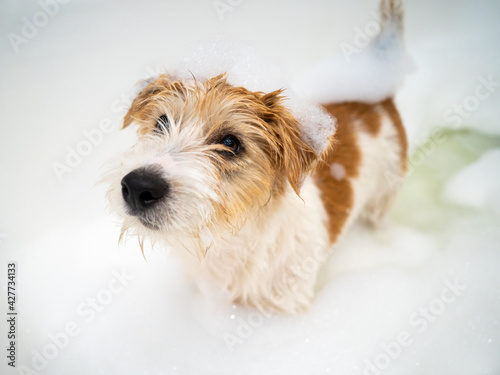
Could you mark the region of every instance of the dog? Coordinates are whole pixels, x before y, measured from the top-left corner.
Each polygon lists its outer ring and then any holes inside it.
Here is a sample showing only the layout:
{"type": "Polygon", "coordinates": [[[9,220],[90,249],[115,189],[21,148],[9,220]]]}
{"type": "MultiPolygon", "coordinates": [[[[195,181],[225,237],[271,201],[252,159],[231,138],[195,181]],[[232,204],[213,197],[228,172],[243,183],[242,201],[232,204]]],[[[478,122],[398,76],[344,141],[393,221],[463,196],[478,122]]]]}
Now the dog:
{"type": "MultiPolygon", "coordinates": [[[[266,311],[294,314],[306,310],[311,304],[317,272],[330,251],[357,217],[363,217],[375,224],[379,224],[390,207],[406,171],[407,140],[401,119],[391,96],[376,103],[346,102],[323,105],[325,117],[336,126],[324,134],[319,147],[303,132],[304,124],[286,107],[286,91],[260,92],[229,84],[226,73],[204,79],[181,79],[172,75],[162,74],[146,84],[134,100],[125,116],[123,127],[137,125],[138,141],[130,150],[119,156],[107,179],[110,185],[107,195],[111,208],[123,221],[122,233],[137,235],[142,245],[143,238],[171,247],[184,264],[188,273],[202,288],[208,284],[225,292],[232,302],[266,311]]],[[[400,15],[394,16],[398,2],[382,0],[382,11],[390,15],[384,22],[400,22],[400,15]]]]}

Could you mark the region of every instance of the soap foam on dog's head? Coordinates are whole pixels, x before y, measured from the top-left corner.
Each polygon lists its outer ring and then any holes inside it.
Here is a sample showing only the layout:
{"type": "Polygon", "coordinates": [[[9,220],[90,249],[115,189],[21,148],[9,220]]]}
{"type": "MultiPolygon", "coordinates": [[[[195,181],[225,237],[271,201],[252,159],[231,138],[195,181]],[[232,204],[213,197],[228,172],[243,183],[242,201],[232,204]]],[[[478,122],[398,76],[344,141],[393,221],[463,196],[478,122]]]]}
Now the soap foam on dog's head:
{"type": "Polygon", "coordinates": [[[304,140],[313,148],[317,155],[321,154],[329,145],[329,140],[336,130],[336,119],[325,111],[321,106],[309,102],[303,99],[289,87],[279,67],[268,62],[264,59],[254,50],[239,43],[220,40],[203,43],[191,55],[169,70],[170,75],[175,78],[186,80],[195,79],[203,81],[221,74],[226,74],[228,83],[234,86],[241,86],[251,91],[267,93],[284,89],[283,96],[287,98],[284,104],[301,126],[300,131],[304,140]]]}

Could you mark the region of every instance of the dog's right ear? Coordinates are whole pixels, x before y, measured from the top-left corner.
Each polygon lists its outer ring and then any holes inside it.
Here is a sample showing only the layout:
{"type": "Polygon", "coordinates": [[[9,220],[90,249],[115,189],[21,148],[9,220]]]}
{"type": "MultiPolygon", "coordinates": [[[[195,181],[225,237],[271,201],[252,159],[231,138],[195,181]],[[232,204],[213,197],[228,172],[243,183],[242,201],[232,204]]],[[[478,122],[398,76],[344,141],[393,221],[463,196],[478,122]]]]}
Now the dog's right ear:
{"type": "Polygon", "coordinates": [[[167,75],[162,74],[153,80],[148,80],[144,81],[145,85],[134,99],[124,118],[123,127],[124,128],[128,127],[133,121],[145,121],[149,118],[151,114],[148,109],[148,104],[154,101],[158,96],[166,93],[169,89],[171,85],[171,81],[167,75]]]}
{"type": "Polygon", "coordinates": [[[300,122],[284,104],[286,98],[281,95],[283,89],[261,95],[260,99],[267,109],[263,118],[269,126],[269,131],[276,138],[277,150],[276,155],[278,167],[282,169],[288,181],[295,192],[300,195],[301,186],[307,175],[311,173],[315,167],[326,155],[333,141],[333,136],[335,132],[335,121],[329,116],[324,115],[319,117],[325,124],[313,122],[318,116],[314,112],[314,108],[308,109],[306,119],[300,122]],[[331,129],[324,131],[321,127],[331,125],[331,129]]]}

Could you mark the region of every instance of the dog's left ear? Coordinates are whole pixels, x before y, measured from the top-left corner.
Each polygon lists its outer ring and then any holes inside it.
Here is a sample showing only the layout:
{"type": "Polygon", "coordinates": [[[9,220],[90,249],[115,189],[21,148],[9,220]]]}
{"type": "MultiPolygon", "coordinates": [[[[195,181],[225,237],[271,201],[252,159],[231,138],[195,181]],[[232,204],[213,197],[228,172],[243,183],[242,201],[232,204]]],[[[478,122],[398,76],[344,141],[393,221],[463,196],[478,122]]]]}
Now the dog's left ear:
{"type": "Polygon", "coordinates": [[[151,115],[148,111],[148,105],[156,100],[158,96],[162,95],[171,89],[172,83],[170,76],[162,74],[157,77],[149,79],[142,82],[138,85],[138,89],[140,90],[134,99],[130,107],[124,117],[123,128],[128,127],[133,122],[137,120],[145,120],[151,115]]]}
{"type": "Polygon", "coordinates": [[[261,99],[269,110],[264,120],[271,125],[278,139],[278,163],[282,168],[291,186],[298,195],[303,181],[325,157],[333,142],[336,125],[335,119],[319,107],[302,104],[302,108],[297,108],[296,113],[303,116],[295,116],[284,104],[284,99],[281,95],[282,89],[262,96],[261,99]]]}

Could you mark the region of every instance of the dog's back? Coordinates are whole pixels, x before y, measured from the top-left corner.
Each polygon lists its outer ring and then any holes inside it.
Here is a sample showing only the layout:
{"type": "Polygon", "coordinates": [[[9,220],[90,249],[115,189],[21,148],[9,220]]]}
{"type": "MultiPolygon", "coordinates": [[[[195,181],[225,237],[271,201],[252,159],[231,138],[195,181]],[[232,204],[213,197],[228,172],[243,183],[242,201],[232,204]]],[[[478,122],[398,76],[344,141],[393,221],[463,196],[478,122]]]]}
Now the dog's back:
{"type": "MultiPolygon", "coordinates": [[[[353,220],[360,215],[374,224],[379,224],[392,203],[406,171],[407,155],[407,143],[405,131],[392,97],[373,102],[349,101],[324,105],[325,109],[337,119],[338,125],[334,143],[324,161],[315,172],[314,180],[320,191],[324,206],[328,216],[328,229],[331,243],[335,243],[353,220]]],[[[405,55],[402,41],[403,27],[403,12],[401,0],[380,0],[380,30],[363,52],[372,57],[376,61],[387,61],[386,70],[393,66],[389,62],[393,63],[405,55]]],[[[391,71],[396,76],[401,72],[391,71]]]]}
{"type": "Polygon", "coordinates": [[[361,213],[374,224],[379,223],[387,211],[403,178],[406,168],[407,139],[402,122],[392,99],[390,98],[378,103],[372,104],[357,102],[348,102],[324,106],[330,113],[337,118],[338,124],[335,143],[324,162],[315,173],[314,179],[321,192],[321,196],[329,218],[328,228],[331,242],[334,243],[356,217],[361,213]]]}

